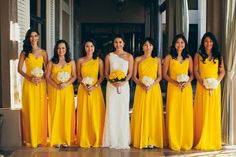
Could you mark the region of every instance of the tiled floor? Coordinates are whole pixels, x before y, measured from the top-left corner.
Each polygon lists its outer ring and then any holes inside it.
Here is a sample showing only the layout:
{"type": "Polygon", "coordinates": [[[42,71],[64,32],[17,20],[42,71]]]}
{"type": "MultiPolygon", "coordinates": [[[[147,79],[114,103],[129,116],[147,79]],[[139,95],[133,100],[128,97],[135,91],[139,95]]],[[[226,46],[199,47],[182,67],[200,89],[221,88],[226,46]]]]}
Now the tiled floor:
{"type": "Polygon", "coordinates": [[[93,148],[85,149],[76,147],[64,148],[45,148],[45,147],[34,149],[25,147],[21,147],[16,149],[17,148],[6,149],[6,148],[0,151],[0,153],[4,155],[4,157],[161,157],[170,156],[175,157],[173,156],[188,157],[209,157],[207,156],[214,157],[236,157],[236,148],[224,148],[224,149],[220,151],[216,151],[206,152],[194,150],[186,151],[172,151],[168,149],[138,149],[132,148],[128,150],[120,150],[105,148],[93,148]],[[16,151],[11,151],[14,150],[16,151]]]}

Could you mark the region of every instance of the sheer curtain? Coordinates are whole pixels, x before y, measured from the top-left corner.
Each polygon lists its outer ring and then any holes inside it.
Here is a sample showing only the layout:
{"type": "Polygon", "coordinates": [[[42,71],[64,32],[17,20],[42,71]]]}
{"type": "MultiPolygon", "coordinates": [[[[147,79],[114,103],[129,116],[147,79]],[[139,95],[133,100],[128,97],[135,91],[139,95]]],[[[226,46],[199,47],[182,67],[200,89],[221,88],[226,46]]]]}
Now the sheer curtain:
{"type": "Polygon", "coordinates": [[[176,34],[178,34],[182,33],[186,38],[188,41],[189,31],[189,19],[188,4],[187,0],[176,0],[176,15],[175,13],[176,17],[175,19],[176,27],[176,34]]]}
{"type": "Polygon", "coordinates": [[[226,74],[224,79],[222,95],[222,139],[224,143],[225,143],[232,144],[230,145],[236,144],[236,103],[234,100],[234,95],[236,95],[236,90],[232,89],[236,84],[236,80],[234,79],[233,79],[235,71],[236,71],[236,0],[225,0],[224,2],[223,0],[224,6],[224,25],[223,30],[224,34],[223,45],[223,59],[225,64],[226,74]]]}

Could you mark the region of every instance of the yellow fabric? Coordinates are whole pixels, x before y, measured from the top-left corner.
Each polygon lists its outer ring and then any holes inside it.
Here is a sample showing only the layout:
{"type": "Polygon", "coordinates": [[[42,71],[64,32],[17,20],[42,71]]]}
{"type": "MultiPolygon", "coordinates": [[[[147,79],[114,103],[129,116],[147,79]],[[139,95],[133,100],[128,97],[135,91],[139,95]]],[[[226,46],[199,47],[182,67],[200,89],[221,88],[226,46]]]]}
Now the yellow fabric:
{"type": "MultiPolygon", "coordinates": [[[[209,91],[204,88],[198,83],[197,82],[196,93],[194,103],[194,141],[195,149],[206,150],[217,150],[222,148],[221,143],[221,88],[219,83],[218,88],[212,91],[212,95],[211,97],[209,91]]],[[[213,78],[217,79],[218,75],[218,60],[215,60],[216,63],[213,62],[213,60],[210,61],[206,59],[205,64],[202,62],[202,58],[200,56],[199,59],[199,66],[200,76],[202,79],[209,78],[213,78]]]]}
{"type": "MultiPolygon", "coordinates": [[[[148,145],[152,145],[156,147],[163,148],[164,136],[163,112],[162,94],[159,83],[154,86],[147,92],[137,85],[136,87],[134,99],[133,110],[131,121],[131,142],[135,148],[144,148],[148,146],[148,145]]],[[[138,66],[138,72],[140,81],[142,81],[143,76],[147,76],[152,78],[154,80],[156,79],[158,71],[158,62],[157,58],[149,57],[141,62],[138,66]]]]}
{"type": "MultiPolygon", "coordinates": [[[[192,87],[190,83],[182,92],[181,89],[175,85],[169,82],[168,83],[167,92],[166,115],[167,137],[168,137],[169,147],[174,150],[188,150],[192,148],[193,142],[193,106],[192,87]]],[[[188,75],[189,64],[189,60],[184,60],[181,64],[180,62],[176,60],[171,58],[170,60],[169,69],[169,73],[170,77],[174,80],[176,80],[178,75],[183,74],[184,74],[188,75]]]]}
{"type": "MultiPolygon", "coordinates": [[[[46,92],[46,83],[45,79],[41,84],[36,85],[25,79],[24,78],[22,93],[22,114],[23,136],[23,140],[25,144],[29,146],[36,147],[40,144],[46,145],[47,133],[47,113],[46,92]]],[[[30,53],[28,57],[25,60],[26,67],[26,71],[27,75],[32,76],[31,74],[31,70],[37,67],[42,68],[43,67],[43,63],[44,61],[42,56],[38,58],[36,58],[30,53]]]]}
{"type": "MultiPolygon", "coordinates": [[[[57,89],[49,84],[48,89],[49,103],[51,124],[50,129],[51,133],[50,134],[50,145],[52,146],[58,144],[65,144],[70,145],[74,142],[75,126],[75,119],[74,98],[74,92],[73,85],[71,84],[65,88],[63,89],[57,89]]],[[[52,70],[52,77],[54,81],[58,82],[57,77],[58,72],[66,71],[67,72],[71,74],[71,63],[67,63],[67,64],[64,68],[60,68],[56,65],[53,65],[52,70]]]]}
{"type": "MultiPolygon", "coordinates": [[[[83,85],[79,85],[78,91],[78,95],[77,124],[77,142],[80,147],[100,147],[102,143],[102,139],[104,123],[105,113],[105,105],[101,87],[99,86],[91,92],[89,96],[87,92],[86,92],[82,86],[83,85]]],[[[91,84],[95,84],[97,81],[98,76],[99,72],[99,60],[98,58],[95,60],[90,60],[82,65],[81,70],[82,77],[90,77],[94,79],[93,83],[91,84]]]]}

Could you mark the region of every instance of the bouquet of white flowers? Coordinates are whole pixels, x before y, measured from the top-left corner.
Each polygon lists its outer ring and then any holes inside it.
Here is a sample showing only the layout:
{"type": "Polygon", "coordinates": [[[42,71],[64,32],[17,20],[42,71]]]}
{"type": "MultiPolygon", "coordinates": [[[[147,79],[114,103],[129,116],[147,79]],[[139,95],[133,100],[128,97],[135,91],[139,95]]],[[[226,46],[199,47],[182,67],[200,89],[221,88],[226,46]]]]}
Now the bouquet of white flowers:
{"type": "Polygon", "coordinates": [[[43,71],[41,68],[35,67],[37,68],[32,69],[31,72],[32,75],[37,78],[41,78],[42,77],[44,72],[43,71]]]}
{"type": "Polygon", "coordinates": [[[82,83],[88,87],[92,85],[94,79],[90,77],[86,76],[88,77],[84,77],[82,80],[82,83]]]}
{"type": "Polygon", "coordinates": [[[64,71],[62,72],[58,72],[57,76],[57,80],[61,82],[62,83],[67,82],[70,78],[71,76],[68,72],[64,71]]]}
{"type": "Polygon", "coordinates": [[[218,85],[218,81],[216,79],[212,78],[208,78],[203,80],[203,84],[206,88],[207,89],[216,89],[218,85]]]}
{"type": "Polygon", "coordinates": [[[142,82],[145,86],[150,87],[154,82],[154,80],[152,78],[147,76],[143,76],[142,81],[142,82]]]}
{"type": "Polygon", "coordinates": [[[185,74],[181,74],[177,76],[177,82],[180,83],[187,82],[189,80],[189,76],[185,74]]]}
{"type": "MultiPolygon", "coordinates": [[[[91,87],[94,79],[90,77],[86,76],[88,77],[84,77],[82,80],[82,83],[85,85],[89,88],[91,87]]],[[[88,92],[88,95],[90,95],[90,92],[88,92]]]]}
{"type": "Polygon", "coordinates": [[[212,96],[212,89],[216,89],[218,85],[218,81],[216,79],[212,78],[208,78],[203,80],[203,84],[207,90],[208,88],[210,92],[210,96],[212,96]]]}

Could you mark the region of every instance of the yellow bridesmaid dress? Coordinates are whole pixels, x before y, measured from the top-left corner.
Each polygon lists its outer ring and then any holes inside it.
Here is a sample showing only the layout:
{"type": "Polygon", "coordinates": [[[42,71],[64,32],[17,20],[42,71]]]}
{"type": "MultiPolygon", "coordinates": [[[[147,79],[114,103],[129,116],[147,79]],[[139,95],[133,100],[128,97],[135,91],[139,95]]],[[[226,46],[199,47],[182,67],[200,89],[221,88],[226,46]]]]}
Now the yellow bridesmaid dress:
{"type": "MultiPolygon", "coordinates": [[[[46,82],[45,80],[37,85],[32,83],[26,79],[25,78],[23,82],[22,101],[22,114],[23,136],[23,141],[27,146],[36,147],[40,144],[45,145],[46,145],[47,135],[47,112],[46,91],[46,82]]],[[[30,76],[32,76],[30,71],[37,67],[38,68],[42,68],[43,66],[44,61],[42,56],[38,57],[40,58],[35,58],[33,54],[29,53],[29,56],[25,58],[26,70],[26,74],[30,76]]]]}
{"type": "MultiPolygon", "coordinates": [[[[72,83],[68,86],[62,89],[58,89],[49,84],[48,87],[49,104],[50,112],[50,121],[51,119],[50,126],[50,132],[51,130],[50,137],[50,146],[54,146],[60,144],[65,144],[70,145],[74,143],[75,125],[75,117],[74,96],[74,91],[72,83]]],[[[71,67],[72,67],[71,63],[67,63],[67,65],[62,68],[58,67],[58,66],[53,64],[52,71],[52,78],[56,83],[60,83],[57,79],[57,74],[60,72],[67,72],[71,74],[71,67]]]]}
{"type": "MultiPolygon", "coordinates": [[[[105,113],[105,105],[101,87],[99,86],[88,94],[84,89],[80,83],[78,90],[78,99],[77,120],[77,142],[80,147],[84,147],[88,148],[91,147],[100,147],[102,143],[102,139],[104,123],[105,113]]],[[[81,70],[82,78],[86,77],[90,77],[94,79],[92,85],[94,85],[97,81],[97,80],[99,73],[99,58],[98,58],[94,60],[92,59],[88,61],[82,65],[81,70]]]]}
{"type": "MultiPolygon", "coordinates": [[[[169,82],[168,83],[167,91],[166,110],[166,119],[167,135],[169,147],[173,150],[188,150],[192,148],[193,142],[193,101],[192,88],[191,84],[190,84],[181,91],[181,89],[175,85],[169,82]]],[[[172,59],[172,57],[170,57],[169,72],[170,78],[174,80],[177,80],[177,76],[181,74],[185,74],[188,75],[189,65],[189,60],[186,59],[181,63],[175,59],[172,59]]]]}
{"type": "MultiPolygon", "coordinates": [[[[221,142],[221,88],[220,83],[217,88],[218,89],[213,90],[211,96],[209,90],[207,90],[201,85],[197,82],[196,93],[194,103],[194,141],[195,149],[206,150],[217,150],[222,149],[221,142]]],[[[213,78],[218,79],[218,60],[213,61],[213,60],[209,61],[208,59],[205,60],[205,64],[202,62],[202,58],[199,54],[199,66],[200,76],[202,79],[209,78],[213,78]]]]}
{"type": "MultiPolygon", "coordinates": [[[[157,83],[147,92],[137,85],[136,86],[135,94],[134,99],[133,110],[131,120],[131,143],[134,147],[139,148],[146,148],[150,145],[152,145],[159,148],[163,148],[164,138],[164,131],[163,108],[162,95],[159,83],[157,83]]],[[[138,75],[141,82],[144,76],[150,77],[154,80],[156,79],[158,72],[158,62],[157,58],[149,57],[139,63],[138,68],[138,75]]]]}

